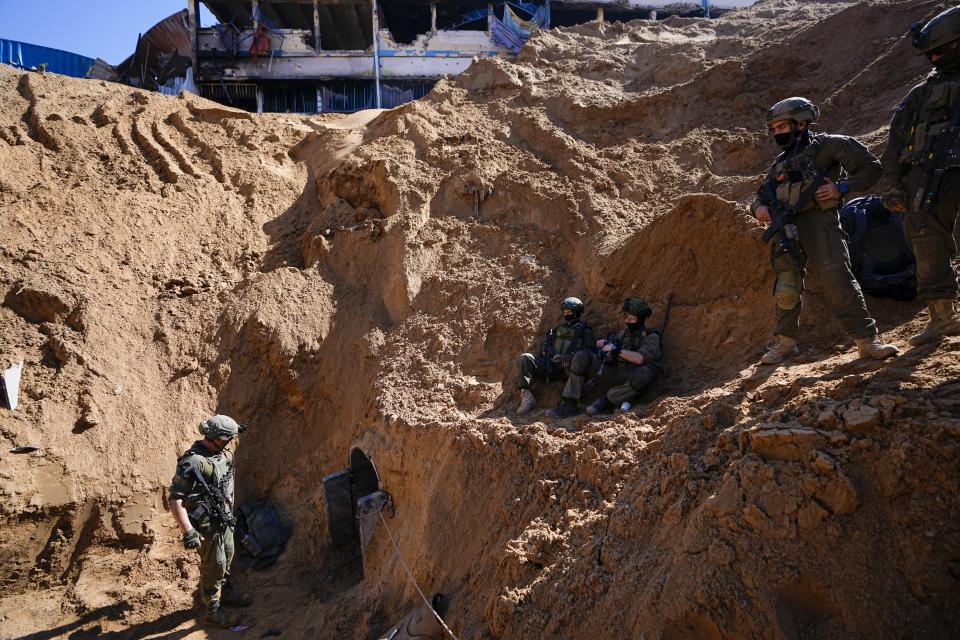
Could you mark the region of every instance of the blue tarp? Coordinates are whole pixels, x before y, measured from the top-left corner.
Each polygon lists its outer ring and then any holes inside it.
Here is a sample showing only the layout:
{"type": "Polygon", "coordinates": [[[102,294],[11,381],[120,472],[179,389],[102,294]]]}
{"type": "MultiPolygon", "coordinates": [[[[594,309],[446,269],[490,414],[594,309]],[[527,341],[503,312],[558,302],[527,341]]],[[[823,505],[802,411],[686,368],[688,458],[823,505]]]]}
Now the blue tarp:
{"type": "Polygon", "coordinates": [[[38,68],[40,64],[46,63],[46,70],[51,72],[74,77],[84,77],[89,68],[93,65],[95,59],[69,52],[42,46],[5,39],[0,39],[0,62],[22,69],[38,68]]]}

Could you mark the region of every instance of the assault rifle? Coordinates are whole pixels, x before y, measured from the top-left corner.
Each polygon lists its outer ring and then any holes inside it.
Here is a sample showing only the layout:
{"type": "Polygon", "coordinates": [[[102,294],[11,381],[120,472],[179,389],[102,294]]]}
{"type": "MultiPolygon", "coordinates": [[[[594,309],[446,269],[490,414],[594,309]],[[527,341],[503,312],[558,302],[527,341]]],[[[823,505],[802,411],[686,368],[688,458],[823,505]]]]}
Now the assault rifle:
{"type": "Polygon", "coordinates": [[[191,519],[199,522],[209,517],[212,523],[225,525],[232,529],[236,527],[237,521],[231,510],[227,507],[228,502],[220,486],[208,484],[200,471],[185,461],[182,466],[187,478],[192,478],[200,485],[199,504],[189,515],[191,519]]]}
{"type": "Polygon", "coordinates": [[[784,252],[790,255],[799,271],[804,270],[805,257],[798,241],[798,232],[796,224],[797,209],[803,209],[807,204],[819,187],[825,183],[824,176],[817,172],[809,186],[801,192],[795,207],[791,207],[779,202],[773,184],[773,180],[769,179],[765,182],[769,202],[768,207],[771,213],[772,222],[762,235],[763,242],[767,243],[779,232],[779,243],[784,252]]]}
{"type": "Polygon", "coordinates": [[[960,98],[955,98],[955,104],[949,120],[944,128],[934,135],[928,136],[921,151],[918,166],[929,175],[924,190],[917,195],[918,203],[914,208],[921,216],[921,228],[925,225],[926,215],[930,213],[936,204],[946,170],[960,168],[960,98]]]}
{"type": "Polygon", "coordinates": [[[542,354],[545,362],[544,371],[544,378],[546,382],[550,382],[553,368],[555,329],[551,329],[547,332],[542,354]]]}

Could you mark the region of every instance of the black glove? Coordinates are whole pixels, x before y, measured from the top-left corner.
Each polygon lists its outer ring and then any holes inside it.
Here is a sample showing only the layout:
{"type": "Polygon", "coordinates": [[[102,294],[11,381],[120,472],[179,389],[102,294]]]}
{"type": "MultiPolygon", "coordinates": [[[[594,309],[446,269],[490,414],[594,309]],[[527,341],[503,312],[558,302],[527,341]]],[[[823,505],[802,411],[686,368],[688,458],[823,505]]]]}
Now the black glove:
{"type": "Polygon", "coordinates": [[[194,529],[192,529],[182,536],[182,543],[185,549],[196,549],[200,547],[202,538],[199,533],[194,529]]]}

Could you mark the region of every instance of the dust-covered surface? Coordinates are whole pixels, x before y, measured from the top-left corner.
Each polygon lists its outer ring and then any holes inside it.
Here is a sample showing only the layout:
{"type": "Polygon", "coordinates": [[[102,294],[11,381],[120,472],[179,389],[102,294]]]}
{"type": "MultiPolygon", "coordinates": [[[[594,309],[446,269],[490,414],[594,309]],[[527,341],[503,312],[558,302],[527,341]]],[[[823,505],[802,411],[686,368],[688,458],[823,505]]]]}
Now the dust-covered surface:
{"type": "MultiPolygon", "coordinates": [[[[774,150],[761,125],[765,107],[786,95],[804,95],[822,104],[825,129],[858,136],[879,153],[892,106],[927,70],[904,36],[908,25],[942,9],[939,2],[779,2],[730,13],[720,19],[580,26],[536,35],[515,62],[484,60],[419,101],[394,110],[327,118],[244,114],[194,97],[170,98],[106,83],[0,72],[0,355],[26,363],[18,411],[0,410],[0,637],[206,638],[190,610],[197,571],[164,507],[165,486],[198,421],[216,410],[252,425],[236,447],[239,500],[270,499],[295,529],[288,549],[272,569],[235,571],[239,582],[256,593],[247,638],[275,629],[292,638],[370,638],[386,631],[418,598],[381,527],[365,552],[363,582],[350,558],[330,549],[321,478],[345,465],[351,445],[370,453],[397,508],[390,525],[422,588],[449,594],[449,622],[460,638],[795,638],[953,637],[960,594],[959,340],[909,351],[893,362],[864,362],[824,313],[811,280],[799,362],[783,369],[755,367],[773,321],[767,251],[745,206],[774,150]],[[525,419],[515,417],[514,360],[556,319],[557,302],[568,294],[584,298],[592,324],[613,329],[623,297],[643,295],[658,309],[673,295],[665,346],[670,370],[636,411],[599,420],[548,421],[549,393],[540,394],[542,409],[525,419]],[[18,445],[38,446],[32,454],[9,454],[18,445]]],[[[868,300],[885,338],[900,344],[926,320],[921,305],[868,300]]]]}

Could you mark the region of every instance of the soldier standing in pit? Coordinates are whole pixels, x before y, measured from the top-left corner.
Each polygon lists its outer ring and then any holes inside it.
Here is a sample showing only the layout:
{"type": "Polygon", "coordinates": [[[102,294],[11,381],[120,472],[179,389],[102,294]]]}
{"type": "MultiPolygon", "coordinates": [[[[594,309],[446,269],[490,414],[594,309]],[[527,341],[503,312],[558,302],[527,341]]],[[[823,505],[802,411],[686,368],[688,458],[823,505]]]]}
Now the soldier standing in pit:
{"type": "MultiPolygon", "coordinates": [[[[582,301],[574,297],[567,297],[562,303],[563,322],[547,334],[541,356],[536,356],[530,353],[522,353],[517,361],[520,371],[519,387],[522,399],[517,410],[518,415],[526,415],[535,407],[536,401],[531,389],[534,380],[538,377],[542,377],[549,381],[562,381],[571,373],[574,357],[579,351],[593,348],[594,336],[591,328],[581,317],[585,308],[582,301]]],[[[563,417],[577,413],[577,399],[561,398],[560,404],[553,413],[562,413],[553,417],[563,417]]]]}
{"type": "Polygon", "coordinates": [[[879,161],[859,142],[851,137],[811,133],[808,126],[819,118],[819,108],[804,98],[794,97],[778,102],[767,112],[766,119],[769,131],[783,151],[771,166],[751,208],[757,219],[769,225],[772,221],[771,207],[790,207],[796,212],[796,239],[779,231],[773,236],[771,262],[777,276],[775,288],[776,307],[775,344],[760,360],[765,364],[777,364],[798,353],[796,344],[801,310],[804,268],[809,265],[819,275],[827,308],[856,343],[860,356],[880,359],[896,355],[899,348],[878,342],[876,324],[869,314],[860,288],[851,272],[850,260],[838,217],[838,205],[842,197],[850,191],[862,191],[876,183],[881,174],[879,161]]]}
{"type": "Polygon", "coordinates": [[[182,532],[182,543],[186,549],[199,549],[200,561],[200,599],[206,607],[203,625],[226,628],[238,624],[239,617],[223,610],[222,606],[249,606],[250,597],[231,591],[222,593],[234,552],[233,525],[209,508],[209,499],[205,502],[206,491],[197,476],[223,498],[222,512],[232,517],[234,490],[234,472],[231,458],[227,452],[227,446],[243,430],[232,417],[215,415],[200,422],[199,431],[205,438],[196,442],[178,459],[177,470],[170,487],[169,508],[182,532]]]}
{"type": "Polygon", "coordinates": [[[960,134],[956,133],[959,118],[960,69],[960,7],[954,7],[937,15],[925,25],[918,23],[912,28],[913,44],[934,65],[934,70],[924,82],[912,88],[899,106],[891,122],[888,144],[882,156],[884,179],[891,188],[884,196],[884,205],[891,210],[904,213],[905,233],[917,260],[918,296],[928,304],[930,317],[926,327],[907,341],[913,346],[940,341],[945,336],[960,335],[960,319],[954,306],[958,293],[957,274],[950,261],[958,252],[954,234],[960,203],[960,134]]]}
{"type": "Polygon", "coordinates": [[[590,416],[607,412],[616,407],[627,410],[631,404],[661,373],[661,339],[659,331],[645,327],[645,322],[653,311],[643,299],[629,298],[624,301],[623,308],[625,326],[623,330],[606,339],[597,340],[596,347],[601,350],[598,356],[583,350],[575,356],[564,394],[573,397],[579,397],[587,378],[592,378],[596,386],[603,394],[585,409],[590,416]],[[585,371],[582,375],[574,371],[585,371]]]}

